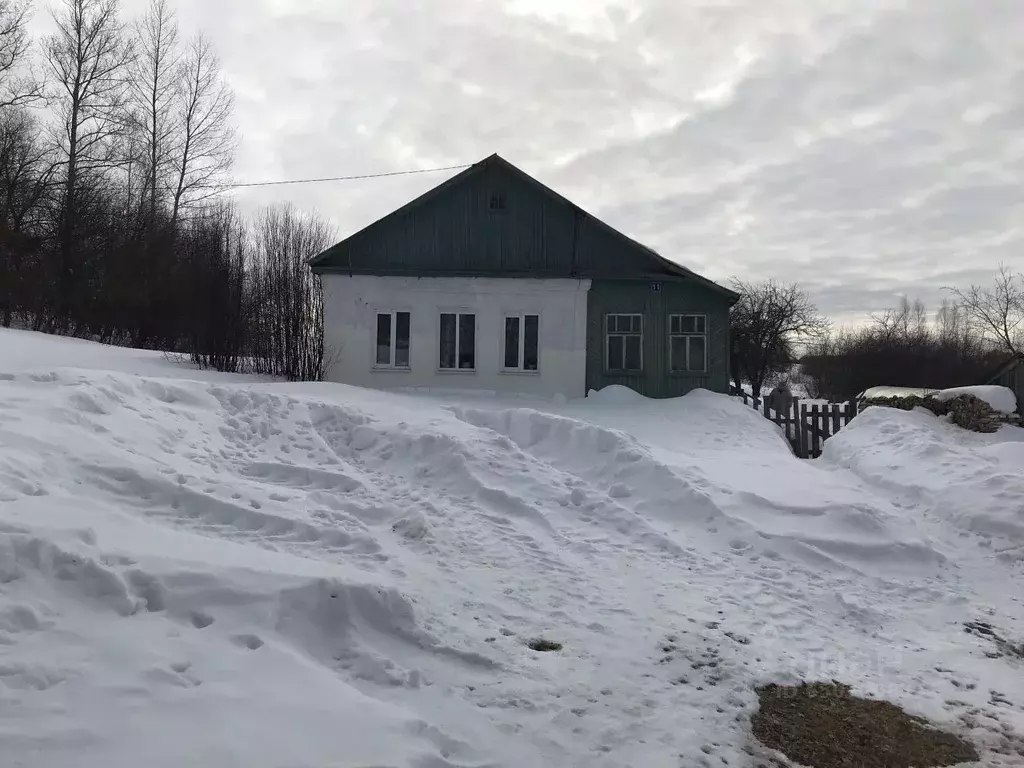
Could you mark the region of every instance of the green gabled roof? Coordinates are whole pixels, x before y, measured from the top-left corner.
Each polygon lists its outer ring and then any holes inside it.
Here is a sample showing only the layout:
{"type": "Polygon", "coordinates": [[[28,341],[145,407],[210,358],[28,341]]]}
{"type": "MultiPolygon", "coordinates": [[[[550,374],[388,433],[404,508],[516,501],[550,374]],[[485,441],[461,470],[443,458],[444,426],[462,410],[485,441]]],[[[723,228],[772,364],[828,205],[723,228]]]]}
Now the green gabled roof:
{"type": "MultiPolygon", "coordinates": [[[[641,253],[669,275],[685,278],[700,284],[726,297],[733,302],[740,298],[737,293],[704,277],[689,269],[667,259],[652,249],[618,231],[498,155],[494,154],[474,164],[383,217],[370,224],[314,257],[309,262],[312,269],[317,272],[348,271],[348,267],[342,260],[342,250],[353,239],[369,234],[404,214],[429,202],[448,190],[493,167],[497,167],[517,177],[543,194],[572,208],[580,218],[622,242],[626,246],[641,253]]],[[[581,277],[590,276],[581,273],[581,277]]]]}

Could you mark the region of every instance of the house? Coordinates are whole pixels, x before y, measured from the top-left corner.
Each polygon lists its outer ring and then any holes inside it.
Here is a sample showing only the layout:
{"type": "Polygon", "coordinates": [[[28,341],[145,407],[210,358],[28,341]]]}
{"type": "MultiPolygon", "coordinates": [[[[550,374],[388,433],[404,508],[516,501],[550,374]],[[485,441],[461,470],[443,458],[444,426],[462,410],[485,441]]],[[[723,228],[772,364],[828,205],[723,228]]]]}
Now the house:
{"type": "Polygon", "coordinates": [[[1024,413],[1024,355],[1014,354],[990,374],[983,383],[1006,387],[1013,391],[1017,399],[1017,413],[1024,413]]]}
{"type": "Polygon", "coordinates": [[[624,236],[498,156],[494,154],[311,259],[311,269],[322,278],[328,380],[376,388],[474,389],[531,395],[576,397],[611,384],[624,385],[652,398],[678,396],[698,387],[726,393],[728,386],[728,312],[738,295],[624,236]]]}

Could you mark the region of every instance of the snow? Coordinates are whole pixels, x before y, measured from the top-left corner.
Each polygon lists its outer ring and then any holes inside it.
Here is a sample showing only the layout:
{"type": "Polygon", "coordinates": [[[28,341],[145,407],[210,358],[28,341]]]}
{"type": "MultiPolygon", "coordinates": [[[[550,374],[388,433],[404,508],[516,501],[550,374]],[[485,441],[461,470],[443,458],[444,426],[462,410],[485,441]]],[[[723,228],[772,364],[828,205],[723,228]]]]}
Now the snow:
{"type": "Polygon", "coordinates": [[[869,400],[883,398],[922,397],[926,397],[935,394],[938,390],[923,388],[880,386],[876,386],[866,390],[859,395],[859,399],[864,399],[869,400]]]}
{"type": "Polygon", "coordinates": [[[1017,412],[1017,399],[1015,393],[1010,388],[994,385],[979,385],[954,388],[943,390],[933,395],[937,400],[944,401],[962,395],[972,395],[988,403],[994,410],[1006,414],[1011,414],[1017,412]]]}
{"type": "Polygon", "coordinates": [[[588,399],[593,403],[601,403],[609,405],[627,405],[642,402],[645,398],[634,390],[624,386],[618,385],[609,385],[599,390],[590,390],[587,395],[588,399]]]}
{"type": "Polygon", "coordinates": [[[1024,678],[983,639],[964,632],[963,621],[985,620],[1019,642],[1024,639],[1023,433],[1017,426],[978,436],[922,414],[870,408],[830,441],[821,461],[796,460],[776,427],[740,402],[704,391],[657,403],[617,389],[572,402],[376,392],[338,385],[273,383],[200,372],[152,353],[0,330],[0,734],[5,766],[112,768],[135,766],[411,766],[753,766],[765,756],[748,731],[757,683],[837,678],[963,733],[985,753],[986,765],[1018,765],[1020,757],[1000,754],[1013,733],[1024,733],[1024,678]],[[526,644],[536,637],[563,643],[561,652],[541,653],[526,644]]]}
{"type": "Polygon", "coordinates": [[[994,385],[981,385],[952,388],[943,390],[882,386],[869,388],[860,395],[861,399],[893,398],[914,396],[925,397],[930,396],[942,401],[966,394],[975,396],[985,401],[995,410],[1007,414],[1015,413],[1017,409],[1017,402],[1015,393],[1008,388],[994,385]]]}
{"type": "MultiPolygon", "coordinates": [[[[935,535],[950,526],[1005,559],[1024,561],[1024,440],[1024,429],[1005,425],[995,434],[974,433],[957,427],[921,408],[910,411],[870,407],[825,444],[823,460],[847,468],[871,484],[887,488],[900,508],[928,513],[920,517],[920,525],[935,529],[935,535]]],[[[945,554],[956,558],[956,547],[945,554]]]]}

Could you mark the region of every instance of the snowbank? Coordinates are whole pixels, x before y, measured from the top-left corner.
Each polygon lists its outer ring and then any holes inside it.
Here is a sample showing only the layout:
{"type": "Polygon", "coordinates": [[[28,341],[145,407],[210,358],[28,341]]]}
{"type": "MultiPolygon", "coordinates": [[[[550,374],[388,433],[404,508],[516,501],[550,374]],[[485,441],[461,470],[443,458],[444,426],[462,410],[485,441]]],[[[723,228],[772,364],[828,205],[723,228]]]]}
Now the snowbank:
{"type": "Polygon", "coordinates": [[[628,405],[647,400],[641,395],[627,387],[619,385],[610,385],[598,390],[590,390],[587,395],[587,399],[594,403],[599,403],[607,405],[628,405]]]}
{"type": "Polygon", "coordinates": [[[199,372],[155,354],[0,330],[0,735],[5,765],[105,768],[128,766],[502,766],[753,765],[748,726],[756,683],[834,676],[942,722],[972,707],[1007,721],[988,693],[1024,701],[1024,682],[985,660],[961,626],[979,603],[1005,621],[1020,619],[1021,575],[1005,563],[1015,536],[1023,446],[974,435],[919,448],[923,458],[965,484],[910,491],[899,485],[903,434],[865,413],[825,445],[832,463],[796,460],[775,425],[731,398],[702,391],[665,402],[616,390],[567,404],[409,396],[324,384],[263,383],[199,372]],[[531,651],[533,637],[561,643],[558,653],[531,651]],[[938,666],[973,686],[952,693],[938,666]],[[984,529],[990,550],[961,534],[984,529]],[[994,475],[973,452],[1002,466],[994,475]],[[939,506],[945,493],[961,511],[939,506]]]}
{"type": "Polygon", "coordinates": [[[940,391],[933,395],[937,400],[944,401],[963,395],[971,395],[988,403],[994,410],[1006,414],[1011,414],[1017,411],[1017,401],[1015,393],[1009,388],[993,385],[982,385],[953,388],[940,391]]]}
{"type": "Polygon", "coordinates": [[[972,535],[1005,558],[1024,559],[1024,429],[1006,426],[994,434],[975,433],[955,427],[923,410],[908,411],[874,408],[864,412],[825,444],[822,461],[849,469],[865,480],[897,494],[900,506],[921,515],[927,526],[940,533],[950,524],[963,533],[972,535]]]}

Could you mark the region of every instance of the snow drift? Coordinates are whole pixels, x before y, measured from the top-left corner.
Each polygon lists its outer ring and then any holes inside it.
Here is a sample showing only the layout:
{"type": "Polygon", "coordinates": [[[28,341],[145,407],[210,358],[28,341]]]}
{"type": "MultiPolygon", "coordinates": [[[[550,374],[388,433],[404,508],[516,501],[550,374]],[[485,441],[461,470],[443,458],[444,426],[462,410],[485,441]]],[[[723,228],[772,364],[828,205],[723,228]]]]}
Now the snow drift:
{"type": "Polygon", "coordinates": [[[1013,726],[1015,716],[988,702],[989,688],[1021,701],[1024,685],[973,659],[978,644],[960,626],[979,601],[1007,620],[1021,618],[1006,584],[1021,582],[1012,562],[961,540],[961,531],[983,529],[1004,556],[1016,535],[1009,509],[1018,497],[1010,469],[1024,461],[1007,440],[958,445],[936,438],[905,463],[961,468],[971,519],[944,512],[938,487],[912,497],[878,466],[897,460],[899,433],[875,451],[883,426],[868,411],[829,443],[825,462],[795,460],[776,426],[737,402],[704,391],[661,403],[613,392],[569,404],[393,395],[331,385],[263,383],[178,368],[158,355],[24,333],[0,332],[0,735],[6,764],[18,766],[360,766],[584,766],[754,764],[748,726],[756,682],[835,675],[942,722],[978,706],[1013,726]],[[1002,487],[980,477],[974,449],[1005,467],[1002,487]],[[946,678],[933,679],[936,664],[971,685],[950,705],[946,678]],[[536,637],[558,642],[562,651],[538,654],[527,643],[536,637]]]}
{"type": "Polygon", "coordinates": [[[868,482],[884,488],[895,495],[895,502],[901,508],[915,510],[924,525],[950,525],[1006,558],[1024,559],[1024,429],[1008,426],[993,434],[974,433],[954,426],[922,409],[907,411],[877,407],[868,409],[824,445],[823,461],[849,469],[868,482]]]}
{"type": "Polygon", "coordinates": [[[935,398],[941,401],[952,399],[961,395],[971,395],[985,402],[996,411],[1005,414],[1015,413],[1017,409],[1017,401],[1016,396],[1012,390],[1006,387],[993,385],[979,385],[953,388],[940,391],[934,394],[935,398]]]}

